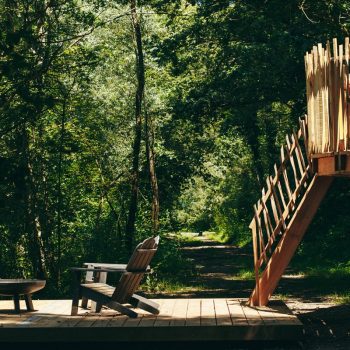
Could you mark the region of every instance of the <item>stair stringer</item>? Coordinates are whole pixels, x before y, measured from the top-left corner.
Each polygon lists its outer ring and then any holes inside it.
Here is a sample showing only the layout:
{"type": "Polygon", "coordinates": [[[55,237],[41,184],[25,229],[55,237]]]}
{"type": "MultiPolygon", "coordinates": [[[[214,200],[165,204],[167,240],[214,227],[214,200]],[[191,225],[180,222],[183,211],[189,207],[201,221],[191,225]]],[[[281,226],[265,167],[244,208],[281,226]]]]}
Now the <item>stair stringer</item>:
{"type": "Polygon", "coordinates": [[[249,304],[253,306],[264,306],[268,304],[269,299],[275,290],[285,270],[290,262],[306,231],[317,211],[333,180],[333,177],[320,177],[315,173],[297,208],[294,212],[292,217],[282,237],[273,252],[252,293],[249,300],[249,304]]]}

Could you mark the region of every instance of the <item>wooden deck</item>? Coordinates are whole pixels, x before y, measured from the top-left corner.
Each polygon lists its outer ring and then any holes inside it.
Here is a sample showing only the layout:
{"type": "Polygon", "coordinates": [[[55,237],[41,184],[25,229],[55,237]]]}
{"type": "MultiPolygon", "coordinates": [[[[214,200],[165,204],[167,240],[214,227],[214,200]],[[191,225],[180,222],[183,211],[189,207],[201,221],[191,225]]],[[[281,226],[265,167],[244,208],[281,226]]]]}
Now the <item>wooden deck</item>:
{"type": "Polygon", "coordinates": [[[79,308],[79,316],[70,316],[71,300],[33,300],[36,312],[26,312],[24,302],[21,301],[22,315],[13,314],[13,304],[11,300],[0,301],[0,342],[55,342],[104,341],[108,342],[175,341],[234,341],[257,340],[294,340],[302,337],[302,324],[282,302],[275,302],[268,307],[250,307],[246,305],[247,300],[231,299],[157,299],[161,306],[160,315],[154,316],[137,309],[139,317],[134,320],[109,309],[104,309],[98,314],[79,308]]]}

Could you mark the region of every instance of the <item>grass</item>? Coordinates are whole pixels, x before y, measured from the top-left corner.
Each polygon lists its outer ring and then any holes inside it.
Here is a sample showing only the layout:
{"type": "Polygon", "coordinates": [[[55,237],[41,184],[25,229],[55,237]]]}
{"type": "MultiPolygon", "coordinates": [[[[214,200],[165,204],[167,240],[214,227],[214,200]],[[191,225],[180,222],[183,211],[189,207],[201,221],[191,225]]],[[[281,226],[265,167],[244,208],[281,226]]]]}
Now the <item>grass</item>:
{"type": "Polygon", "coordinates": [[[255,280],[255,272],[250,269],[242,269],[235,273],[235,275],[230,279],[235,280],[239,280],[246,281],[255,280]]]}
{"type": "Polygon", "coordinates": [[[330,294],[328,298],[331,302],[341,305],[347,304],[348,306],[350,303],[350,292],[344,292],[346,293],[337,294],[339,293],[330,294]]]}
{"type": "Polygon", "coordinates": [[[218,234],[214,232],[210,231],[203,231],[201,236],[200,237],[198,232],[180,232],[175,236],[178,241],[180,242],[181,246],[185,246],[189,245],[194,246],[200,246],[204,244],[202,239],[207,239],[220,243],[225,243],[226,241],[225,239],[218,234]]]}
{"type": "Polygon", "coordinates": [[[339,266],[335,266],[326,268],[325,267],[321,268],[317,268],[313,267],[308,269],[304,272],[307,277],[315,277],[327,279],[335,279],[350,278],[350,267],[346,265],[337,265],[339,266]]]}
{"type": "Polygon", "coordinates": [[[290,295],[282,293],[275,293],[272,298],[275,300],[280,300],[285,302],[289,300],[287,299],[290,299],[290,295]]]}
{"type": "Polygon", "coordinates": [[[207,237],[212,240],[221,243],[227,243],[229,241],[229,237],[226,235],[219,232],[207,232],[207,237]]]}
{"type": "Polygon", "coordinates": [[[176,238],[179,242],[181,246],[197,244],[202,244],[202,242],[198,236],[198,233],[188,232],[180,232],[180,233],[176,235],[176,238]]]}
{"type": "Polygon", "coordinates": [[[165,293],[169,294],[176,293],[180,293],[197,292],[205,290],[205,286],[201,285],[197,285],[195,286],[186,284],[178,280],[174,279],[149,279],[142,285],[142,290],[148,293],[165,293]]]}

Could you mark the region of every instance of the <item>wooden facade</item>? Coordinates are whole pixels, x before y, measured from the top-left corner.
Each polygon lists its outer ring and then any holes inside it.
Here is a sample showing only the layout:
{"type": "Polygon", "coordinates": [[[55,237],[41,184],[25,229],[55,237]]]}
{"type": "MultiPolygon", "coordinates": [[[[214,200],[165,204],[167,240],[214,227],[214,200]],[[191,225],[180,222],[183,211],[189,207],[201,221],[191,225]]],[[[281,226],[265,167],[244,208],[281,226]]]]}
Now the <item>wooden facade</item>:
{"type": "Polygon", "coordinates": [[[325,48],[320,44],[314,46],[312,50],[305,55],[306,86],[307,98],[308,124],[308,148],[310,153],[317,157],[329,153],[329,154],[350,151],[350,94],[349,71],[349,38],[346,38],[344,44],[338,45],[337,39],[333,39],[333,46],[328,41],[325,48]]]}

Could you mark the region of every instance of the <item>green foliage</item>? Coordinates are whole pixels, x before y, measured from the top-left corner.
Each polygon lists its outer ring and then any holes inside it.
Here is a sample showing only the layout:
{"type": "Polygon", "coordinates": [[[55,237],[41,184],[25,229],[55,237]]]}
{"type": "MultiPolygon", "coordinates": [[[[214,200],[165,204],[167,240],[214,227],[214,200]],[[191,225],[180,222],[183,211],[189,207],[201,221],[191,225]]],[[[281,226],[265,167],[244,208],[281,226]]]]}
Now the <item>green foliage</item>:
{"type": "Polygon", "coordinates": [[[152,274],[148,275],[144,284],[143,289],[148,292],[155,293],[166,291],[167,293],[176,292],[183,292],[192,287],[186,284],[186,279],[195,273],[194,268],[190,263],[190,261],[184,257],[180,248],[184,245],[184,241],[179,236],[165,234],[160,237],[160,244],[156,255],[153,261],[152,266],[154,271],[152,274]]]}
{"type": "Polygon", "coordinates": [[[179,275],[188,273],[189,269],[186,265],[186,261],[181,252],[180,248],[181,244],[179,240],[171,236],[165,235],[161,235],[161,243],[158,249],[157,254],[154,259],[153,265],[158,276],[169,276],[179,274],[179,275]]]}
{"type": "MultiPolygon", "coordinates": [[[[90,260],[113,262],[127,260],[125,228],[130,200],[136,83],[135,46],[128,1],[18,1],[0,0],[0,277],[44,277],[48,279],[48,293],[67,294],[70,282],[69,267],[90,260]]],[[[156,275],[149,284],[169,280],[169,276],[184,272],[181,267],[189,263],[181,256],[178,242],[167,237],[166,233],[187,229],[196,231],[213,230],[223,239],[243,245],[250,240],[248,225],[252,215],[252,205],[258,198],[265,175],[270,173],[285,134],[297,125],[297,118],[305,112],[303,54],[316,43],[337,36],[341,39],[349,30],[350,7],[346,1],[311,1],[305,2],[281,1],[173,1],[154,0],[138,2],[145,55],[146,82],[143,113],[152,119],[155,139],[156,169],[159,185],[161,246],[155,261],[156,275]]],[[[348,243],[349,186],[339,181],[334,187],[306,238],[295,264],[299,261],[312,265],[312,256],[320,257],[319,263],[335,264],[335,260],[345,264],[349,259],[345,249],[338,249],[348,243]]],[[[145,145],[141,142],[139,198],[134,244],[152,234],[151,215],[151,194],[145,145]]]]}
{"type": "Polygon", "coordinates": [[[200,231],[211,229],[220,233],[221,239],[226,240],[230,239],[236,242],[244,243],[249,237],[247,229],[251,214],[251,206],[256,194],[252,186],[256,181],[251,170],[252,157],[249,149],[237,131],[233,131],[224,135],[220,136],[216,130],[210,131],[217,134],[210,153],[207,153],[200,174],[191,178],[186,186],[182,188],[182,193],[179,199],[180,209],[178,213],[178,220],[183,224],[185,228],[200,231]]]}
{"type": "Polygon", "coordinates": [[[330,190],[320,208],[315,219],[308,230],[296,257],[293,262],[293,266],[301,271],[314,271],[326,269],[330,275],[337,271],[342,271],[348,274],[349,255],[346,248],[350,243],[348,219],[348,215],[350,208],[350,188],[348,179],[343,179],[339,178],[334,181],[330,190]]]}

